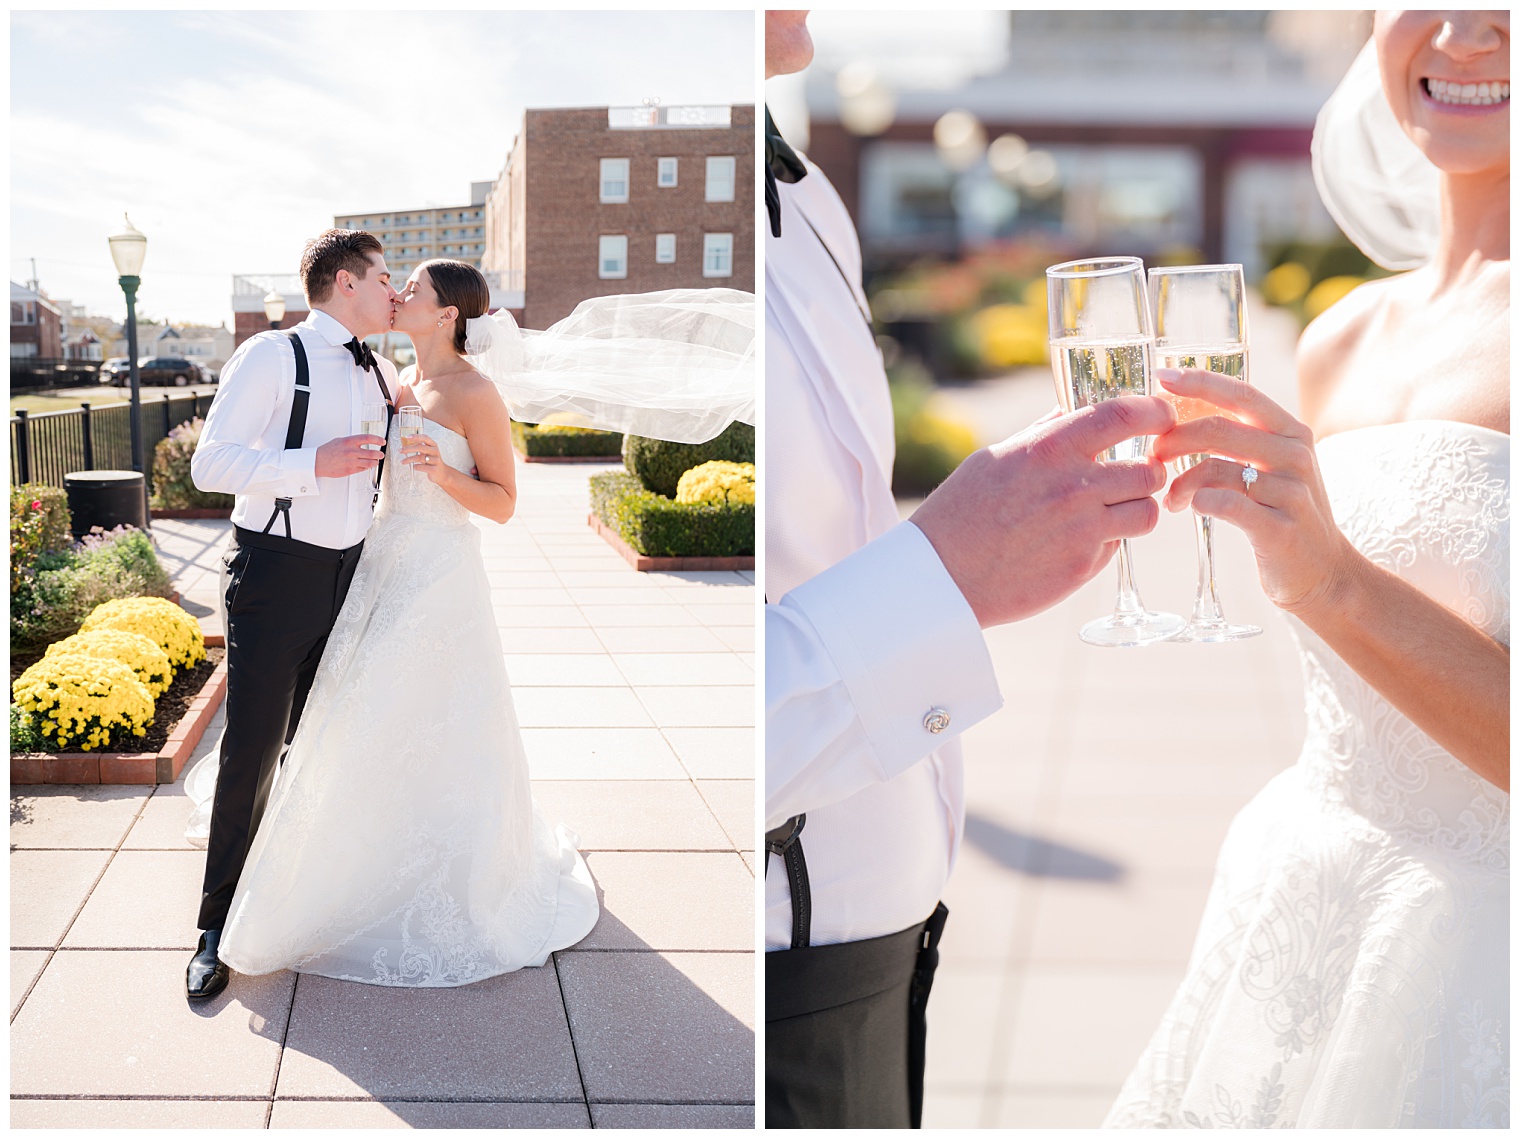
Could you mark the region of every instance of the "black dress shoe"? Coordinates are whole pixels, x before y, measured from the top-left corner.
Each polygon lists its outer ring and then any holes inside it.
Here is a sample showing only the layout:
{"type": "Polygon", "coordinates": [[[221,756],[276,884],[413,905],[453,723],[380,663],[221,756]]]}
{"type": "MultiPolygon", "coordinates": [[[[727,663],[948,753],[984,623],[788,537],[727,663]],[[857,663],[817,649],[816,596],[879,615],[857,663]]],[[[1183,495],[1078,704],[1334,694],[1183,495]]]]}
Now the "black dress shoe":
{"type": "Polygon", "coordinates": [[[214,997],[225,988],[229,980],[229,969],[219,958],[217,953],[222,930],[214,929],[202,931],[197,952],[187,967],[187,998],[193,1001],[207,1000],[214,997]]]}

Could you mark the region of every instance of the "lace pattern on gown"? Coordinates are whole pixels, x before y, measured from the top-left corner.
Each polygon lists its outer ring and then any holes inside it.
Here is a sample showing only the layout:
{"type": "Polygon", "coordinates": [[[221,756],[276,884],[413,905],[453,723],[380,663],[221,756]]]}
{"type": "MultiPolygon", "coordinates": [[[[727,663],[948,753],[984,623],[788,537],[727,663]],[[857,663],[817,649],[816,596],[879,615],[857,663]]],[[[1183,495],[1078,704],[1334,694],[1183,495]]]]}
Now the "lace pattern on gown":
{"type": "MultiPolygon", "coordinates": [[[[1308,725],[1299,763],[1274,779],[1236,818],[1226,839],[1184,982],[1106,1120],[1106,1127],[1286,1127],[1509,1126],[1508,940],[1509,796],[1473,773],[1393,708],[1306,628],[1289,620],[1301,654],[1308,725]]],[[[1443,602],[1501,643],[1509,644],[1509,437],[1460,423],[1421,421],[1346,432],[1319,445],[1320,463],[1338,523],[1361,552],[1443,602]]]]}
{"type": "MultiPolygon", "coordinates": [[[[480,534],[467,510],[417,472],[387,462],[380,507],[237,890],[222,944],[222,958],[242,973],[264,973],[285,967],[379,985],[457,986],[547,959],[548,953],[581,939],[596,920],[595,891],[569,832],[549,828],[533,809],[526,765],[480,551],[480,534]]],[[[426,426],[449,466],[467,471],[474,463],[465,438],[430,421],[426,426]]],[[[398,436],[392,431],[390,454],[399,455],[398,436]]]]}

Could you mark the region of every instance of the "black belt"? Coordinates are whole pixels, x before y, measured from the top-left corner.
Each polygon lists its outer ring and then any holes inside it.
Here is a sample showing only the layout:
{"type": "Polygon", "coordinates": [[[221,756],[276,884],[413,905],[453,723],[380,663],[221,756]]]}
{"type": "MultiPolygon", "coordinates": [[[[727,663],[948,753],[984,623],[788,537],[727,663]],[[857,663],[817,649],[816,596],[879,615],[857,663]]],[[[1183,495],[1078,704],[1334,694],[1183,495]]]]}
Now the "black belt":
{"type": "Polygon", "coordinates": [[[312,544],[273,534],[262,533],[235,526],[235,540],[238,546],[264,549],[317,561],[340,565],[350,558],[358,555],[364,545],[363,541],[345,549],[336,549],[312,544]]]}

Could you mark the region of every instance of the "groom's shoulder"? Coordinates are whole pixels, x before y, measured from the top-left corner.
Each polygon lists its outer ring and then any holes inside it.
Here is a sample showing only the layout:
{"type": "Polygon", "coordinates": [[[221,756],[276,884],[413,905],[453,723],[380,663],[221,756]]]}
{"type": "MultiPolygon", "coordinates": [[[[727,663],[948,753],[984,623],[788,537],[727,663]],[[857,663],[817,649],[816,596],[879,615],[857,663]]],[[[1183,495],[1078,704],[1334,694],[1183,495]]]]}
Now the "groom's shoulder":
{"type": "Polygon", "coordinates": [[[262,372],[268,369],[285,369],[287,359],[293,363],[293,353],[285,331],[265,330],[254,334],[237,347],[223,369],[223,379],[228,378],[227,372],[251,371],[262,372]]]}

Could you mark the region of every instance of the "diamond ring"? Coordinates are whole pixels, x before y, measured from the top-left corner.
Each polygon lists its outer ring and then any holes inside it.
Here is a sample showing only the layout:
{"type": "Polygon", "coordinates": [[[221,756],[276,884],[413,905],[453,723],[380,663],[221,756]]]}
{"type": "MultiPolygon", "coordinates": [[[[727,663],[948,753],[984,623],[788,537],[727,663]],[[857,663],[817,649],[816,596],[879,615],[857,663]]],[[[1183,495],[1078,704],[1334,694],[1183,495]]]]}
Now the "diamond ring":
{"type": "Polygon", "coordinates": [[[1245,465],[1241,472],[1241,480],[1248,495],[1252,486],[1258,479],[1259,473],[1253,466],[1245,465]]]}

